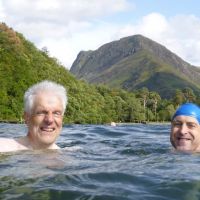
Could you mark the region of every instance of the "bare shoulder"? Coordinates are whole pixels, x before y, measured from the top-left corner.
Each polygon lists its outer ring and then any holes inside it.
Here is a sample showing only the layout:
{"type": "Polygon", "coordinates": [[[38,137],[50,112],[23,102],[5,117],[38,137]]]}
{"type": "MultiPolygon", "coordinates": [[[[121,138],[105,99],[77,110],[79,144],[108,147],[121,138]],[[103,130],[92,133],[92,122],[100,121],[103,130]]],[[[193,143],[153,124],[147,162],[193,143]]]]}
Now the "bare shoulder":
{"type": "Polygon", "coordinates": [[[23,149],[24,149],[26,148],[22,146],[17,140],[18,139],[10,138],[0,138],[0,152],[8,152],[15,151],[23,149]]]}
{"type": "Polygon", "coordinates": [[[53,146],[48,149],[61,149],[58,145],[54,143],[55,144],[51,145],[53,146]]]}
{"type": "Polygon", "coordinates": [[[11,143],[15,143],[16,142],[15,139],[11,138],[0,138],[0,144],[4,144],[5,143],[6,144],[11,143]]]}

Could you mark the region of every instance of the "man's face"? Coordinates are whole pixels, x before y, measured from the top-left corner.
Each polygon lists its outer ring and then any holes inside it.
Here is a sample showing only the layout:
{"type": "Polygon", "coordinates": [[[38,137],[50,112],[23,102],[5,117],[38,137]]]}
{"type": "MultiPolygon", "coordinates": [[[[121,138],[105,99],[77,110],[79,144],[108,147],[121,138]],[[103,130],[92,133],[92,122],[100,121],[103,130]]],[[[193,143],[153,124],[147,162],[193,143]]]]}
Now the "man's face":
{"type": "Polygon", "coordinates": [[[200,126],[198,122],[195,118],[188,116],[178,116],[172,121],[171,128],[170,140],[172,144],[177,150],[186,151],[193,151],[200,150],[200,126]]]}
{"type": "Polygon", "coordinates": [[[54,143],[56,139],[59,135],[62,128],[63,112],[63,108],[62,103],[60,99],[50,92],[46,92],[44,93],[40,93],[35,97],[33,105],[33,108],[30,114],[25,113],[25,119],[28,126],[29,137],[33,146],[41,148],[44,147],[44,148],[50,146],[54,143]]]}

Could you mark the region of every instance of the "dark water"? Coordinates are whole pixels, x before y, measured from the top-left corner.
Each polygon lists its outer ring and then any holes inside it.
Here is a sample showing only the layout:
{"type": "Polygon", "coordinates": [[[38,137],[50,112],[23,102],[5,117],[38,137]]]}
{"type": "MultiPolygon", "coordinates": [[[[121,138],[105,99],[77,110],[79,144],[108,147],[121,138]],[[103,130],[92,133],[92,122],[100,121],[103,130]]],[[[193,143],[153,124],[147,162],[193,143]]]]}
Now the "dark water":
{"type": "MultiPolygon", "coordinates": [[[[21,152],[5,154],[0,154],[0,199],[7,200],[13,200],[17,199],[22,200],[38,200],[42,199],[49,200],[132,200],[167,200],[172,199],[195,200],[200,199],[200,154],[188,154],[173,152],[169,141],[169,125],[123,125],[115,127],[90,125],[83,125],[65,126],[57,142],[64,149],[60,151],[32,152],[21,152]]],[[[25,125],[5,124],[0,124],[0,137],[17,137],[26,133],[25,125]]]]}

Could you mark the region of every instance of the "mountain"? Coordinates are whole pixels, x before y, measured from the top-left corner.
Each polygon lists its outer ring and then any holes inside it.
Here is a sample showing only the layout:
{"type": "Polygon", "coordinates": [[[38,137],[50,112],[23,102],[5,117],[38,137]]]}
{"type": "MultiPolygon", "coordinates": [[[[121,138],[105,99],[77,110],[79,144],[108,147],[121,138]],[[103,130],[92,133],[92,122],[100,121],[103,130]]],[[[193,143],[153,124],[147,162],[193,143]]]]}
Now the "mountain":
{"type": "Polygon", "coordinates": [[[135,35],[105,44],[96,50],[94,51],[82,51],[79,53],[70,70],[78,79],[82,79],[95,84],[105,84],[112,88],[121,88],[130,91],[144,87],[147,87],[149,90],[158,92],[162,98],[171,98],[174,94],[176,89],[182,89],[189,86],[196,93],[200,93],[200,68],[193,66],[186,62],[163,46],[152,40],[140,35],[135,35]]]}

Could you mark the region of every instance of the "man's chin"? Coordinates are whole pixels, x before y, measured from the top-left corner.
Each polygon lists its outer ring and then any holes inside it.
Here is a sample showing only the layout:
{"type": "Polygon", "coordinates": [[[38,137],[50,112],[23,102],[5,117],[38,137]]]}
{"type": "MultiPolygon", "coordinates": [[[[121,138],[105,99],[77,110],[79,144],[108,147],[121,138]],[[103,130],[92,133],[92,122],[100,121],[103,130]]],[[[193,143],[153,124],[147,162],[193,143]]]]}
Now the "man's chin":
{"type": "Polygon", "coordinates": [[[40,143],[41,143],[45,145],[50,145],[54,143],[56,139],[57,138],[47,135],[42,135],[44,136],[40,137],[40,143]]]}
{"type": "Polygon", "coordinates": [[[178,146],[177,145],[176,150],[181,151],[189,152],[193,151],[191,147],[189,146],[178,146]]]}

